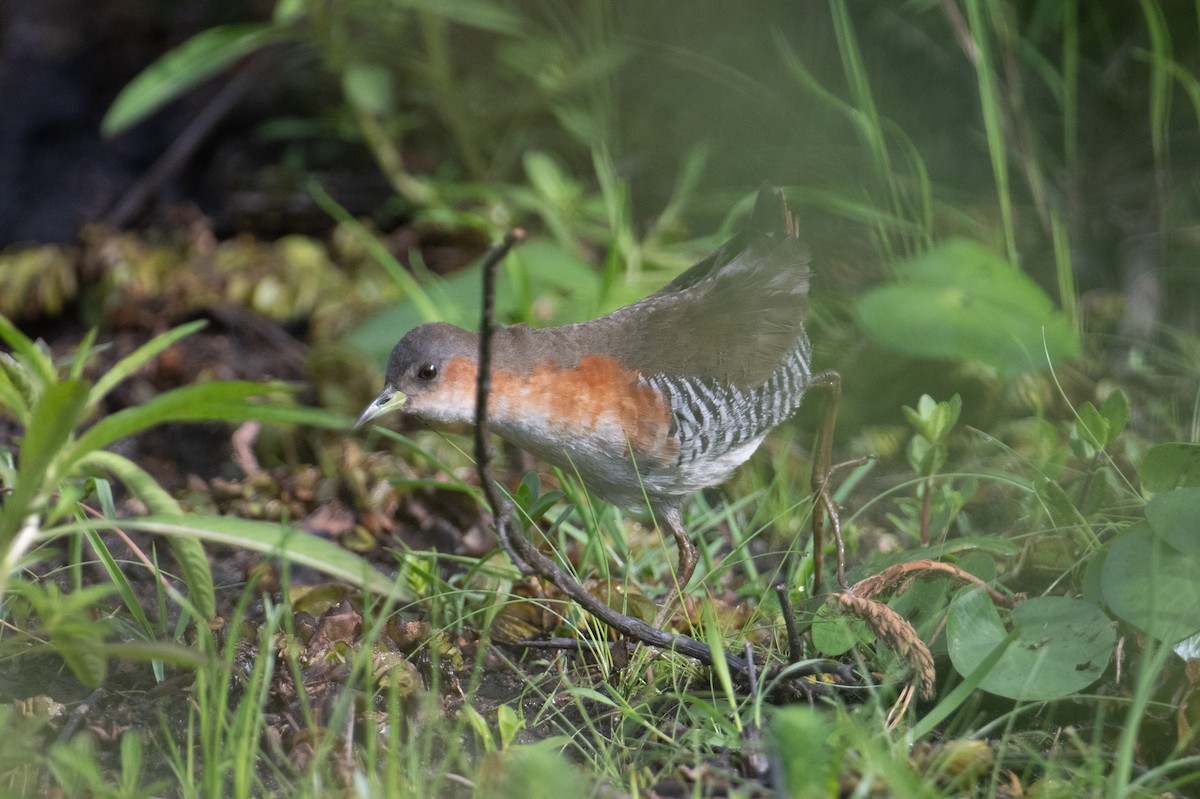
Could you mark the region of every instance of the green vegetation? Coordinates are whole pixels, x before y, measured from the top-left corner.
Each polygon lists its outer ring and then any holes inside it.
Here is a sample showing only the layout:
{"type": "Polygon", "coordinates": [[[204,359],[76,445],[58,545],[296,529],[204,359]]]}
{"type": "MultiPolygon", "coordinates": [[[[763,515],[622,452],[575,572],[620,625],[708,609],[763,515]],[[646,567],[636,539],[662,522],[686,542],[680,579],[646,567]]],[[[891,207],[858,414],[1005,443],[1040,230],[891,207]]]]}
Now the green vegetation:
{"type": "MultiPolygon", "coordinates": [[[[720,495],[697,496],[684,520],[701,547],[700,569],[674,626],[719,651],[753,654],[763,666],[752,686],[673,653],[615,646],[594,620],[490,549],[466,439],[454,431],[373,432],[348,445],[350,415],[369,394],[360,363],[379,363],[404,329],[435,318],[473,326],[479,306],[477,267],[439,278],[413,252],[405,269],[369,220],[353,219],[314,177],[309,192],[337,224],[328,248],[351,266],[339,277],[315,245],[285,240],[231,261],[279,260],[295,292],[269,292],[273,317],[310,316],[315,335],[307,366],[323,409],[299,405],[283,384],[211,380],[163,390],[114,412],[105,403],[115,389],[200,329],[197,322],[161,334],[90,378],[102,331],[59,358],[0,315],[0,416],[17,432],[0,439],[0,668],[44,659],[89,688],[115,685],[114,664],[142,676],[140,717],[57,739],[71,711],[46,694],[0,704],[0,793],[108,796],[642,796],[1192,796],[1200,794],[1195,667],[1200,629],[1200,454],[1197,393],[1195,184],[1200,11],[1148,0],[1089,9],[1077,2],[975,0],[883,6],[845,2],[764,4],[761,13],[704,4],[691,13],[650,4],[279,0],[271,20],[212,28],[164,55],[116,99],[104,127],[114,135],[239,61],[269,53],[336,88],[322,117],[271,121],[260,133],[304,152],[303,136],[359,143],[395,189],[394,216],[486,241],[517,225],[533,232],[504,263],[498,318],[547,325],[592,317],[654,290],[738,226],[762,178],[785,185],[812,248],[815,276],[810,331],[822,365],[841,371],[846,397],[835,452],[858,460],[834,476],[854,591],[814,595],[808,491],[810,412],[774,438],[720,495]],[[112,445],[159,424],[204,421],[264,423],[289,468],[305,462],[320,488],[296,490],[297,475],[229,482],[240,504],[165,490],[155,475],[112,445]],[[336,544],[301,530],[286,492],[355,514],[336,544]],[[233,588],[215,581],[212,544],[269,556],[233,588]],[[114,532],[166,535],[172,557],[131,563],[114,551],[114,532]],[[409,549],[404,532],[452,529],[461,554],[409,549]],[[785,694],[789,678],[801,676],[809,696],[785,694]],[[799,629],[801,651],[792,659],[788,621],[799,629]],[[551,635],[563,649],[527,646],[551,635]],[[334,581],[298,577],[314,567],[334,581]]],[[[511,457],[501,466],[526,534],[608,603],[647,620],[670,588],[672,546],[644,523],[597,502],[567,473],[547,483],[511,457]]],[[[76,285],[24,255],[18,289],[63,304],[76,285]]],[[[159,252],[142,273],[167,283],[159,252]]]]}

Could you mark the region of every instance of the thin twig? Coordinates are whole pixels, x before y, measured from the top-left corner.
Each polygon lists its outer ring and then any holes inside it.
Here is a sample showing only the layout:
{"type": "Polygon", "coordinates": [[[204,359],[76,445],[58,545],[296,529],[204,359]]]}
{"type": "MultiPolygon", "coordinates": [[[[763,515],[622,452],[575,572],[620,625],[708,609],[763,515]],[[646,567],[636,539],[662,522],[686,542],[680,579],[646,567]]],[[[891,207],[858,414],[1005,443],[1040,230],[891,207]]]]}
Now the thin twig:
{"type": "Polygon", "coordinates": [[[65,744],[71,739],[82,724],[87,716],[98,703],[102,699],[107,695],[107,689],[101,686],[93,690],[93,692],[74,708],[56,738],[56,744],[65,744]]]}
{"type": "Polygon", "coordinates": [[[829,495],[829,486],[832,470],[832,446],[841,395],[841,377],[836,371],[830,370],[811,377],[810,387],[823,387],[828,393],[822,411],[814,446],[811,487],[815,494],[811,528],[814,564],[813,581],[813,595],[820,594],[822,582],[822,558],[825,511],[829,512],[838,547],[838,576],[840,587],[845,587],[844,574],[844,549],[836,509],[829,495]]]}
{"type": "Polygon", "coordinates": [[[529,576],[538,573],[513,545],[507,505],[503,504],[488,473],[491,456],[488,431],[488,402],[491,386],[491,340],[494,333],[494,305],[496,268],[512,247],[524,238],[524,230],[515,229],[508,232],[503,240],[489,250],[483,261],[483,279],[479,363],[476,391],[476,419],[474,452],[479,478],[484,495],[493,512],[497,534],[503,548],[523,576],[529,576]]]}
{"type": "Polygon", "coordinates": [[[619,645],[628,645],[622,641],[601,641],[562,637],[551,637],[540,639],[520,639],[509,642],[511,646],[529,648],[573,652],[580,653],[586,651],[597,652],[603,649],[611,649],[619,645]]]}
{"type": "Polygon", "coordinates": [[[748,641],[745,645],[745,657],[748,667],[747,676],[749,684],[749,691],[752,701],[757,700],[759,690],[758,685],[758,680],[753,657],[753,647],[748,641]]]}
{"type": "Polygon", "coordinates": [[[787,586],[781,583],[775,586],[775,591],[783,614],[789,649],[789,662],[796,663],[802,659],[803,652],[799,633],[793,617],[793,608],[789,598],[787,586]]]}
{"type": "Polygon", "coordinates": [[[841,530],[839,513],[829,493],[825,492],[821,496],[821,502],[830,519],[830,526],[833,532],[836,548],[836,576],[839,587],[844,590],[848,587],[845,576],[845,547],[843,535],[841,530]]]}
{"type": "MultiPolygon", "coordinates": [[[[764,781],[770,773],[771,764],[763,743],[763,731],[756,721],[757,715],[744,727],[741,745],[741,772],[747,777],[764,781]]],[[[745,657],[749,667],[748,675],[750,705],[757,707],[760,700],[760,692],[759,681],[753,657],[753,647],[748,641],[745,645],[745,657]]]]}

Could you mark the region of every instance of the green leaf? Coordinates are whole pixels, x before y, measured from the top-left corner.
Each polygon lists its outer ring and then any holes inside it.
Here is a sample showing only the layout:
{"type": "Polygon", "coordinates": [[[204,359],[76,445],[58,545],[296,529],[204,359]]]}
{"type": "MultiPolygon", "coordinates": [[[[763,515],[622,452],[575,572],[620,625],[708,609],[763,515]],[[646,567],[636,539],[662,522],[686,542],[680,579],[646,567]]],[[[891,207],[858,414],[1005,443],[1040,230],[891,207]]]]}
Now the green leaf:
{"type": "MultiPolygon", "coordinates": [[[[1026,600],[1013,609],[1011,617],[1015,638],[980,683],[980,688],[1006,698],[1025,700],[1048,700],[1075,693],[1096,681],[1108,664],[1117,637],[1112,623],[1098,606],[1087,601],[1064,597],[1044,596],[1026,600]]],[[[1010,635],[989,596],[981,588],[973,587],[958,594],[951,603],[947,624],[948,651],[955,668],[962,675],[969,675],[990,652],[1010,635]]]]}
{"type": "Polygon", "coordinates": [[[154,516],[116,520],[90,520],[86,524],[65,525],[55,529],[55,533],[63,534],[89,528],[104,529],[119,527],[126,530],[135,530],[177,538],[188,538],[222,544],[284,558],[382,595],[405,599],[394,580],[374,569],[367,561],[332,542],[291,527],[262,522],[216,516],[189,515],[185,516],[154,516]]]}
{"type": "Polygon", "coordinates": [[[139,734],[129,731],[121,734],[120,745],[120,760],[121,766],[119,784],[119,790],[126,796],[137,794],[138,786],[142,785],[141,773],[144,761],[144,751],[139,734]]]}
{"type": "Polygon", "coordinates": [[[1104,600],[1117,616],[1165,643],[1172,644],[1200,631],[1200,559],[1182,553],[1154,534],[1149,525],[1139,522],[1127,532],[1111,542],[1101,571],[1101,589],[1104,600]]]}
{"type": "Polygon", "coordinates": [[[19,482],[28,475],[41,475],[60,451],[71,434],[83,421],[88,385],[85,381],[64,381],[50,385],[34,408],[30,425],[21,444],[18,477],[19,482]]]}
{"type": "Polygon", "coordinates": [[[1104,418],[1091,402],[1084,402],[1076,408],[1075,432],[1080,439],[1096,450],[1102,450],[1105,446],[1109,439],[1109,425],[1108,420],[1104,418]]]}
{"type": "Polygon", "coordinates": [[[215,27],[201,32],[159,58],[126,85],[114,101],[100,124],[103,136],[111,137],[127,129],[239,59],[271,43],[285,39],[289,34],[286,28],[269,23],[241,23],[215,27]]]}
{"type": "Polygon", "coordinates": [[[200,667],[208,663],[207,658],[193,648],[170,642],[142,641],[131,641],[129,642],[113,642],[101,644],[101,649],[107,656],[144,661],[157,660],[168,664],[189,667],[200,667]]]}
{"type": "Polygon", "coordinates": [[[347,66],[342,76],[342,84],[345,95],[354,106],[378,115],[394,113],[391,76],[388,70],[376,64],[357,62],[347,66]]]}
{"type": "Polygon", "coordinates": [[[829,723],[821,712],[814,708],[794,705],[776,710],[767,726],[767,739],[777,762],[781,765],[782,791],[777,791],[776,795],[800,799],[820,799],[838,794],[829,751],[832,734],[829,723]]]}
{"type": "Polygon", "coordinates": [[[98,334],[98,329],[93,327],[87,333],[76,349],[71,361],[68,376],[69,380],[79,380],[83,378],[83,371],[94,350],[95,340],[98,334]]]}
{"type": "Polygon", "coordinates": [[[1065,530],[1083,522],[1081,514],[1064,490],[1057,482],[1047,477],[1039,477],[1034,484],[1036,495],[1049,514],[1055,528],[1059,530],[1065,530]]]}
{"type": "Polygon", "coordinates": [[[82,381],[64,381],[50,384],[35,405],[22,443],[15,483],[0,510],[0,553],[6,552],[8,545],[27,515],[37,510],[34,505],[39,493],[52,491],[55,475],[49,473],[61,450],[65,447],[72,432],[83,420],[89,385],[82,381]]]}
{"type": "Polygon", "coordinates": [[[277,25],[286,25],[300,20],[305,14],[305,0],[278,0],[275,6],[272,16],[273,22],[277,25]]]}
{"type": "Polygon", "coordinates": [[[216,617],[215,586],[207,554],[200,539],[188,537],[174,537],[169,540],[172,552],[182,571],[184,580],[188,588],[188,598],[199,614],[207,621],[216,617]]]}
{"type": "Polygon", "coordinates": [[[922,435],[914,435],[910,440],[906,452],[906,456],[913,469],[921,476],[928,477],[937,474],[945,463],[948,456],[948,451],[946,447],[940,444],[931,444],[929,439],[922,435]]]}
{"type": "Polygon", "coordinates": [[[896,283],[877,288],[864,295],[856,304],[856,315],[861,328],[885,347],[913,356],[981,361],[997,370],[1003,379],[1046,367],[1063,359],[1080,356],[1081,348],[1077,335],[1063,314],[1056,310],[1046,294],[1036,283],[994,253],[969,240],[952,239],[917,257],[895,266],[896,283]]]}
{"type": "Polygon", "coordinates": [[[560,799],[564,797],[588,795],[583,774],[573,766],[561,752],[562,744],[555,741],[543,741],[536,744],[514,746],[502,752],[494,753],[483,770],[484,776],[477,795],[501,799],[560,799]]]}
{"type": "Polygon", "coordinates": [[[1120,389],[1115,389],[1107,395],[1100,405],[1100,412],[1107,422],[1109,431],[1107,444],[1113,442],[1127,426],[1130,416],[1130,402],[1125,392],[1120,389]]]}
{"type": "Polygon", "coordinates": [[[903,405],[902,410],[910,426],[931,443],[941,443],[949,436],[961,413],[962,403],[961,396],[956,393],[949,401],[937,402],[927,394],[921,396],[915,409],[903,405]]]}
{"type": "Polygon", "coordinates": [[[1150,494],[1186,487],[1200,487],[1200,444],[1169,442],[1152,447],[1143,458],[1139,470],[1143,491],[1150,494]]]}
{"type": "Polygon", "coordinates": [[[107,667],[106,657],[98,650],[111,627],[102,619],[93,619],[93,608],[114,589],[108,585],[92,586],[65,594],[53,583],[40,584],[16,581],[12,589],[26,599],[41,621],[41,633],[81,682],[93,687],[103,682],[107,667]]]}
{"type": "Polygon", "coordinates": [[[18,362],[7,353],[0,353],[0,413],[6,413],[23,426],[27,426],[31,412],[32,392],[28,377],[18,362]]]}
{"type": "Polygon", "coordinates": [[[94,688],[103,683],[107,669],[107,656],[102,650],[100,637],[85,629],[56,629],[50,633],[49,639],[53,648],[63,659],[77,679],[86,686],[94,688]]]}
{"type": "Polygon", "coordinates": [[[464,705],[459,714],[464,716],[479,739],[483,744],[486,752],[491,752],[495,751],[496,747],[491,731],[487,721],[480,712],[470,705],[464,705]]]}
{"type": "Polygon", "coordinates": [[[1200,557],[1200,488],[1183,488],[1177,490],[1158,494],[1149,500],[1145,508],[1146,519],[1150,527],[1157,536],[1186,555],[1193,557],[1200,557]]]}
{"type": "Polygon", "coordinates": [[[99,534],[94,530],[88,530],[84,533],[95,552],[97,558],[106,571],[109,580],[128,611],[144,635],[152,635],[153,627],[142,606],[141,601],[113,555],[99,534]]]}
{"type": "MultiPolygon", "coordinates": [[[[96,450],[85,454],[79,461],[79,465],[93,465],[107,471],[126,486],[134,496],[143,501],[152,514],[164,516],[182,516],[182,510],[174,498],[164,490],[147,471],[127,458],[105,450],[96,450]]],[[[184,575],[188,598],[206,620],[216,616],[216,591],[208,556],[202,543],[196,539],[176,538],[170,540],[170,548],[184,575]]]]}
{"type": "Polygon", "coordinates": [[[501,704],[497,710],[497,722],[501,748],[506,749],[511,745],[517,734],[525,725],[514,710],[508,704],[501,704]]]}
{"type": "MultiPolygon", "coordinates": [[[[887,600],[888,606],[907,621],[935,657],[944,655],[946,644],[944,632],[944,622],[952,592],[961,585],[952,579],[928,576],[914,582],[900,593],[894,595],[887,600]]],[[[992,558],[980,552],[973,553],[991,564],[992,558]]],[[[970,557],[970,552],[963,559],[970,557]]]]}
{"type": "Polygon", "coordinates": [[[814,615],[811,628],[811,635],[814,647],[826,657],[839,657],[861,643],[870,643],[874,638],[862,620],[845,615],[829,604],[823,604],[814,615]]]}

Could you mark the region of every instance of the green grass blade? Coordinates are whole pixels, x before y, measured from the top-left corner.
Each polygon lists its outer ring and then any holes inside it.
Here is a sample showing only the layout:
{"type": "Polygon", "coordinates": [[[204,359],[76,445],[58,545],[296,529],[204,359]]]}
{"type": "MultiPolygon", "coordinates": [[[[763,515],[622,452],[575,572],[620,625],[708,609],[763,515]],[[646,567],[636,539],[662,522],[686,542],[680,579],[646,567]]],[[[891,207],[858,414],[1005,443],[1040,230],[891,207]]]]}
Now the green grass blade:
{"type": "Polygon", "coordinates": [[[359,556],[327,540],[304,532],[296,528],[262,522],[217,516],[190,515],[186,516],[153,516],[116,520],[90,520],[86,524],[66,525],[55,528],[55,533],[60,535],[90,529],[120,528],[167,536],[173,539],[196,539],[251,550],[306,566],[376,593],[404,600],[408,599],[393,580],[377,570],[359,556]]]}
{"type": "Polygon", "coordinates": [[[1051,214],[1051,230],[1055,260],[1055,269],[1057,280],[1060,304],[1070,326],[1079,340],[1082,341],[1084,332],[1078,306],[1078,299],[1072,262],[1069,236],[1066,226],[1056,212],[1051,214]]]}
{"type": "Polygon", "coordinates": [[[98,645],[100,653],[110,657],[147,661],[159,661],[177,666],[188,667],[201,667],[208,663],[208,659],[193,648],[169,642],[159,641],[131,641],[129,642],[105,642],[98,645]]]}
{"type": "Polygon", "coordinates": [[[331,197],[317,181],[309,181],[309,192],[319,206],[335,220],[350,230],[358,241],[387,273],[409,302],[418,310],[424,321],[438,321],[444,318],[431,296],[375,236],[331,197]]]}
{"type": "Polygon", "coordinates": [[[282,384],[241,381],[216,381],[209,383],[181,387],[165,393],[141,405],[125,409],[102,419],[81,436],[74,446],[72,458],[76,459],[108,446],[116,441],[160,423],[187,421],[260,421],[303,424],[336,429],[349,429],[352,422],[346,417],[318,409],[285,404],[281,400],[286,387],[282,384]]]}
{"type": "Polygon", "coordinates": [[[881,232],[920,237],[924,235],[921,227],[910,220],[891,212],[879,208],[865,200],[861,200],[837,191],[807,187],[789,190],[789,198],[798,206],[805,206],[813,208],[873,227],[881,232]]]}
{"type": "MultiPolygon", "coordinates": [[[[134,495],[144,502],[152,514],[176,516],[184,513],[179,505],[154,479],[150,474],[127,458],[105,450],[98,450],[85,454],[79,465],[92,465],[106,471],[121,481],[134,495]]],[[[207,620],[216,614],[215,599],[215,587],[208,558],[201,542],[195,539],[175,538],[170,540],[171,547],[189,590],[190,601],[195,610],[207,620]]]]}
{"type": "Polygon", "coordinates": [[[1068,174],[1075,174],[1078,162],[1079,126],[1079,67],[1080,63],[1079,42],[1079,13],[1078,0],[1068,0],[1062,6],[1063,20],[1062,92],[1061,99],[1063,119],[1063,142],[1064,162],[1068,174]]]}
{"type": "Polygon", "coordinates": [[[527,23],[521,16],[497,3],[472,0],[404,0],[403,7],[426,13],[430,13],[442,18],[446,21],[494,33],[508,35],[518,35],[527,28],[527,23]]]}
{"type": "Polygon", "coordinates": [[[713,659],[712,667],[739,733],[742,731],[742,721],[736,710],[738,704],[737,695],[733,687],[732,677],[725,655],[725,643],[722,637],[717,618],[711,602],[705,602],[703,606],[704,628],[705,639],[711,650],[713,659]]]}
{"type": "Polygon", "coordinates": [[[1172,74],[1187,94],[1192,107],[1193,113],[1196,117],[1196,123],[1200,127],[1200,82],[1192,72],[1177,62],[1172,62],[1171,66],[1172,74]]]}
{"type": "Polygon", "coordinates": [[[24,373],[19,363],[6,353],[0,353],[0,413],[6,413],[23,426],[28,425],[32,409],[30,405],[28,375],[24,373]]]}
{"type": "Polygon", "coordinates": [[[96,383],[89,396],[89,406],[93,407],[115,387],[122,382],[141,366],[179,340],[201,329],[208,323],[204,320],[199,320],[175,328],[150,340],[112,366],[96,383]]]}
{"type": "MultiPolygon", "coordinates": [[[[129,581],[124,574],[116,560],[97,532],[89,529],[84,532],[86,536],[123,604],[143,634],[150,639],[153,635],[153,627],[129,581]]],[[[79,523],[87,523],[82,518],[79,523]]]]}
{"type": "Polygon", "coordinates": [[[1170,34],[1165,16],[1161,7],[1155,0],[1140,0],[1150,40],[1149,60],[1151,68],[1150,91],[1150,107],[1151,139],[1156,167],[1160,169],[1164,168],[1167,148],[1171,99],[1172,69],[1173,60],[1170,34]]]}
{"type": "Polygon", "coordinates": [[[855,114],[859,130],[873,157],[880,177],[887,187],[894,212],[901,209],[900,192],[892,166],[885,133],[879,112],[874,100],[867,74],[848,9],[844,0],[831,0],[830,5],[835,35],[845,75],[854,100],[855,114]]]}
{"type": "Polygon", "coordinates": [[[100,468],[118,479],[139,499],[145,504],[150,513],[158,515],[182,515],[183,511],[176,500],[158,484],[150,474],[132,461],[118,454],[105,450],[97,450],[88,453],[79,461],[80,465],[90,465],[100,468]]]}
{"type": "MultiPolygon", "coordinates": [[[[908,204],[916,206],[907,209],[919,227],[916,232],[920,248],[913,248],[913,253],[932,246],[934,221],[932,184],[926,164],[917,146],[900,126],[889,120],[884,120],[885,129],[899,145],[913,171],[912,181],[915,185],[915,197],[907,198],[908,204]]],[[[911,224],[908,219],[897,217],[901,221],[911,224]]]]}
{"type": "Polygon", "coordinates": [[[1007,259],[1015,266],[1019,266],[1019,254],[1016,244],[1016,235],[1006,142],[1004,132],[1004,114],[1000,93],[992,67],[990,32],[985,23],[981,0],[966,0],[967,19],[974,55],[972,59],[978,87],[987,146],[997,190],[997,196],[1005,239],[1007,259]]]}
{"type": "Polygon", "coordinates": [[[172,551],[179,565],[188,589],[188,597],[198,613],[206,620],[214,618],[216,614],[215,587],[207,554],[200,540],[188,537],[176,537],[169,540],[172,551]]]}
{"type": "Polygon", "coordinates": [[[73,380],[80,380],[83,376],[83,371],[89,358],[91,357],[95,340],[98,332],[96,328],[93,328],[88,331],[83,340],[79,345],[71,361],[68,379],[73,380]]]}

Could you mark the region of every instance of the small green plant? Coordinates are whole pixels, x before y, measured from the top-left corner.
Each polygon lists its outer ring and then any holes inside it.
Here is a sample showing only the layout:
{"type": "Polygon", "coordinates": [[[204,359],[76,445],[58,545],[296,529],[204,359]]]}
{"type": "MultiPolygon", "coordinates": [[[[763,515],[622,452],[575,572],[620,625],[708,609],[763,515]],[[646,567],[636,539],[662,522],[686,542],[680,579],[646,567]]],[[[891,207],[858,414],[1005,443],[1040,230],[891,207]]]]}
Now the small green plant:
{"type": "MultiPolygon", "coordinates": [[[[906,419],[915,432],[908,446],[907,455],[909,463],[922,480],[919,492],[920,504],[918,541],[922,547],[928,545],[930,539],[931,519],[934,509],[935,478],[945,464],[949,454],[948,441],[961,413],[962,403],[960,395],[956,394],[947,402],[936,402],[928,395],[922,395],[915,409],[904,405],[903,410],[906,419]]],[[[964,496],[947,487],[939,496],[938,508],[939,522],[936,527],[943,530],[965,502],[964,496]]]]}
{"type": "MultiPolygon", "coordinates": [[[[202,326],[199,321],[158,336],[115,364],[95,382],[83,378],[85,365],[94,351],[94,331],[61,369],[44,346],[31,340],[0,316],[0,338],[12,349],[11,354],[0,354],[0,410],[24,429],[18,449],[0,451],[0,483],[7,494],[0,512],[0,599],[4,598],[15,575],[30,566],[28,558],[36,548],[65,536],[93,535],[98,529],[139,529],[168,535],[188,594],[174,596],[195,618],[210,619],[216,610],[213,580],[202,542],[208,539],[288,556],[389,595],[395,592],[393,583],[352,554],[331,543],[284,526],[217,517],[186,516],[177,502],[139,465],[105,447],[164,421],[253,420],[345,426],[347,419],[286,403],[283,386],[250,382],[213,382],[172,389],[150,400],[91,422],[105,397],[127,377],[158,354],[202,326]],[[111,511],[111,495],[104,474],[117,478],[152,514],[140,519],[95,518],[81,503],[99,488],[101,503],[111,511]]],[[[19,592],[24,607],[34,611],[51,642],[82,682],[97,686],[104,678],[107,650],[98,646],[106,629],[92,615],[97,598],[123,586],[117,579],[113,587],[99,586],[64,594],[54,587],[21,582],[19,592]]],[[[98,552],[115,576],[117,568],[97,537],[98,552]]],[[[142,650],[143,657],[160,658],[173,654],[168,650],[142,650]]],[[[126,605],[136,609],[137,601],[125,590],[126,605]]],[[[142,614],[142,629],[150,631],[142,614]]],[[[189,659],[176,651],[174,658],[189,659]]]]}
{"type": "MultiPolygon", "coordinates": [[[[152,511],[179,514],[179,506],[145,471],[128,459],[104,449],[111,443],[161,422],[177,419],[222,418],[232,403],[245,403],[242,414],[251,409],[249,398],[263,395],[264,385],[242,384],[223,389],[219,384],[191,387],[162,395],[147,405],[114,414],[86,429],[82,429],[106,396],[130,374],[177,341],[200,328],[202,322],[183,326],[153,339],[120,362],[94,384],[83,379],[84,368],[93,351],[95,333],[90,334],[61,375],[49,352],[20,332],[7,319],[0,317],[0,337],[12,350],[12,355],[0,355],[0,409],[24,428],[19,461],[7,452],[4,486],[10,492],[0,512],[0,596],[28,550],[45,539],[47,530],[71,516],[82,493],[82,479],[94,468],[117,475],[152,511]]],[[[175,553],[192,596],[192,605],[206,617],[214,612],[212,577],[202,548],[195,539],[174,544],[175,553]]]]}
{"type": "Polygon", "coordinates": [[[1117,389],[1107,395],[1098,408],[1087,400],[1076,407],[1076,417],[1069,439],[1070,446],[1075,455],[1085,463],[1085,474],[1076,499],[1081,513],[1086,516],[1095,512],[1103,501],[1108,478],[1113,472],[1106,464],[1109,449],[1125,429],[1130,417],[1130,402],[1124,391],[1117,389]]]}

